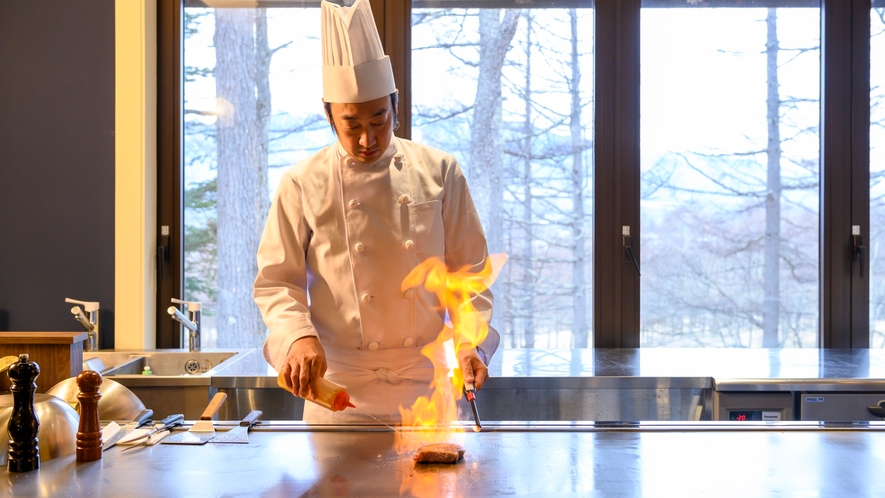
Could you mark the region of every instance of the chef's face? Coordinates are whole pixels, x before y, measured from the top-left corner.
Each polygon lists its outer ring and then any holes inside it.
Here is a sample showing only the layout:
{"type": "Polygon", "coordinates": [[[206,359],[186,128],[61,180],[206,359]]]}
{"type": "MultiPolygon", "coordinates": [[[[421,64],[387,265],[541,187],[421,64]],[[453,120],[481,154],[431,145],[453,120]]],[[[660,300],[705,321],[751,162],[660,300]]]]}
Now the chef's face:
{"type": "Polygon", "coordinates": [[[367,102],[343,104],[331,103],[329,113],[330,119],[339,141],[349,155],[363,163],[371,163],[378,159],[386,150],[390,143],[394,131],[395,113],[390,95],[367,102]]]}

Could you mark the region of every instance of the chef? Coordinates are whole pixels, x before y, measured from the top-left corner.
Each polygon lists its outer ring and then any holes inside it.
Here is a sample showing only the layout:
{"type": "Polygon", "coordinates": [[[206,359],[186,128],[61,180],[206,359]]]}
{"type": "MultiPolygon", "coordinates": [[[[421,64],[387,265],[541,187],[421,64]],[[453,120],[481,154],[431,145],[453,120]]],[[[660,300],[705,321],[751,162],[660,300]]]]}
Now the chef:
{"type": "MultiPolygon", "coordinates": [[[[430,359],[420,353],[423,346],[435,340],[446,325],[446,311],[433,294],[421,288],[401,289],[402,281],[419,262],[436,256],[451,270],[481,271],[488,257],[486,239],[460,166],[452,155],[392,135],[397,125],[397,93],[389,58],[384,54],[368,0],[358,0],[349,8],[322,1],[323,107],[338,140],[290,169],[283,176],[270,209],[257,255],[258,273],[254,285],[254,298],[270,331],[263,348],[265,359],[282,375],[293,392],[308,399],[316,397],[316,379],[323,377],[346,388],[356,409],[333,412],[312,403],[305,403],[304,420],[310,423],[376,423],[370,415],[390,424],[400,421],[399,405],[409,408],[419,396],[430,396],[434,370],[430,359]]],[[[474,383],[479,390],[489,375],[487,366],[499,343],[499,335],[492,327],[481,344],[460,343],[455,353],[466,383],[474,383]]],[[[474,296],[472,303],[487,322],[491,319],[492,297],[489,291],[474,296]]]]}

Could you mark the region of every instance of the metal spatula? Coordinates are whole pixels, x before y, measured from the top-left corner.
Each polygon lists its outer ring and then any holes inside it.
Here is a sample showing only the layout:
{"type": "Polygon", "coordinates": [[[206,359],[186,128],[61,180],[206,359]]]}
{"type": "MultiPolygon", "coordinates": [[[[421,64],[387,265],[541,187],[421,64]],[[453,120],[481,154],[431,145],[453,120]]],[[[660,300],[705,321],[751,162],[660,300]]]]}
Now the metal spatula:
{"type": "Polygon", "coordinates": [[[220,392],[215,395],[210,403],[197,422],[186,432],[174,435],[164,439],[161,443],[162,444],[203,445],[215,436],[213,420],[221,406],[227,398],[226,393],[220,392]]]}
{"type": "Polygon", "coordinates": [[[259,410],[252,410],[239,424],[239,426],[225,433],[219,434],[211,440],[211,443],[232,443],[249,444],[248,431],[254,425],[261,416],[263,412],[259,410]]]}

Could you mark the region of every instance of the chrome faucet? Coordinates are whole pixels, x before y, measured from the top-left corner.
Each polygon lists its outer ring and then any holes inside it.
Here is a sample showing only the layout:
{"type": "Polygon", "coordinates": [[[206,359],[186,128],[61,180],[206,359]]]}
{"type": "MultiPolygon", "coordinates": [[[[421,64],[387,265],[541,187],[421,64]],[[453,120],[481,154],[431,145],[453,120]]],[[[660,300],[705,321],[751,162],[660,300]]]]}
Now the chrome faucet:
{"type": "Polygon", "coordinates": [[[88,319],[84,314],[79,305],[71,308],[71,312],[76,320],[87,330],[87,338],[85,345],[84,350],[90,352],[99,350],[99,310],[100,306],[99,302],[87,302],[66,298],[66,302],[82,305],[86,313],[88,313],[88,319]]]}
{"type": "Polygon", "coordinates": [[[167,310],[172,319],[181,323],[189,332],[188,348],[190,352],[197,352],[201,350],[200,340],[201,324],[201,302],[194,302],[184,301],[172,298],[171,301],[177,304],[186,304],[190,317],[185,317],[176,306],[170,306],[167,310]]]}

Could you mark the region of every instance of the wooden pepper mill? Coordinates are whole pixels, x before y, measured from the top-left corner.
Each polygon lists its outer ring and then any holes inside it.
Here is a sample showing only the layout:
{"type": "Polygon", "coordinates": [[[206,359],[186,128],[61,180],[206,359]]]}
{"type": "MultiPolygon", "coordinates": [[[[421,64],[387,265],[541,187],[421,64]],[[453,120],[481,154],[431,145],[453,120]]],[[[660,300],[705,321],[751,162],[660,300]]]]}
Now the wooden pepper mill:
{"type": "Polygon", "coordinates": [[[97,460],[102,458],[102,436],[98,408],[98,402],[101,397],[99,390],[102,380],[101,374],[91,370],[87,370],[80,373],[76,379],[80,392],[77,396],[80,408],[80,415],[76,447],[76,457],[77,461],[85,462],[97,460]]]}
{"type": "Polygon", "coordinates": [[[34,396],[36,389],[35,381],[40,372],[39,366],[34,362],[30,361],[28,354],[21,354],[18,361],[11,366],[8,371],[13,397],[13,410],[7,426],[9,442],[8,459],[8,472],[26,472],[39,469],[40,465],[38,438],[39,423],[34,406],[34,396]]]}

